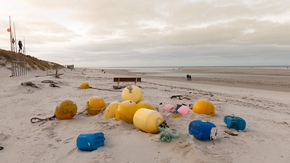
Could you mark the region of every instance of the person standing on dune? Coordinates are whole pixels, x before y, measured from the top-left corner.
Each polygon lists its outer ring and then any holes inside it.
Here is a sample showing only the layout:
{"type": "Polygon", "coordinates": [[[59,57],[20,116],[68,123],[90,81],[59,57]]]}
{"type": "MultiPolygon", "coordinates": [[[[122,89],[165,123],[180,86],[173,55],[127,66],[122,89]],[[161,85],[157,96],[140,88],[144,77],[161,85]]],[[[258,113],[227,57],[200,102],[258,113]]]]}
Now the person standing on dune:
{"type": "Polygon", "coordinates": [[[19,40],[18,42],[19,50],[19,54],[22,50],[22,45],[23,47],[21,40],[19,40]]]}

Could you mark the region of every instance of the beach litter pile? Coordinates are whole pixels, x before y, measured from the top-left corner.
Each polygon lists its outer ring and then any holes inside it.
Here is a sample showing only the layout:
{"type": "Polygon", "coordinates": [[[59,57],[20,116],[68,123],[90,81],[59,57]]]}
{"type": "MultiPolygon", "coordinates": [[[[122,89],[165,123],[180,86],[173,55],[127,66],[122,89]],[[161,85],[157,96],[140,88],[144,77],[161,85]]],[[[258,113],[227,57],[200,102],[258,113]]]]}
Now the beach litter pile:
{"type": "MultiPolygon", "coordinates": [[[[184,116],[190,112],[198,114],[202,114],[210,116],[215,116],[215,107],[211,102],[205,99],[197,99],[191,108],[184,104],[168,104],[164,105],[160,113],[158,108],[154,108],[151,104],[144,99],[143,93],[141,88],[135,85],[129,85],[122,90],[121,95],[121,100],[115,100],[107,105],[102,97],[98,96],[93,96],[88,99],[85,106],[85,110],[77,114],[80,114],[86,111],[88,115],[96,115],[102,112],[105,119],[114,118],[118,121],[121,120],[129,124],[133,124],[135,128],[143,132],[151,134],[159,134],[159,140],[166,142],[170,142],[172,138],[179,138],[181,134],[175,129],[169,127],[162,114],[168,113],[172,114],[172,117],[177,118],[184,116]]],[[[215,124],[209,121],[198,119],[193,119],[188,126],[188,133],[199,140],[213,140],[217,138],[217,134],[218,132],[215,124]]],[[[105,146],[105,134],[101,131],[97,131],[93,132],[85,132],[78,135],[76,142],[78,149],[85,151],[90,151],[95,150],[102,146],[105,146]]],[[[56,108],[53,116],[43,119],[35,117],[31,119],[31,123],[42,122],[57,119],[63,120],[64,119],[72,119],[77,113],[78,108],[73,101],[66,99],[59,103],[56,108]]],[[[245,130],[245,121],[241,118],[233,115],[229,116],[228,115],[224,117],[224,121],[227,125],[228,128],[233,128],[237,130],[245,130]]],[[[88,82],[82,82],[79,87],[81,89],[87,89],[91,87],[88,82]]]]}

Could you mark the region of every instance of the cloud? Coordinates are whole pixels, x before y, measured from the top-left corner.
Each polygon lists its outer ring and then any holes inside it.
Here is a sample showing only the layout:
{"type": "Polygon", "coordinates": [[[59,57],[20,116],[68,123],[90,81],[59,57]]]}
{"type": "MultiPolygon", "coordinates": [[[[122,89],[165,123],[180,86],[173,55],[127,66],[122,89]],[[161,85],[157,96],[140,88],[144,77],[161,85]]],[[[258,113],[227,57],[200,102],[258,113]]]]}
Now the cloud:
{"type": "MultiPolygon", "coordinates": [[[[12,20],[16,23],[17,35],[21,38],[25,37],[28,53],[42,59],[49,60],[63,64],[69,64],[73,61],[78,66],[129,66],[179,65],[223,65],[286,64],[289,59],[287,52],[289,48],[290,39],[288,35],[290,20],[290,3],[286,0],[261,0],[257,1],[243,0],[184,0],[180,1],[168,0],[155,1],[151,0],[145,1],[138,0],[134,1],[126,0],[119,2],[111,0],[102,1],[84,0],[53,0],[49,1],[27,0],[11,0],[8,6],[11,10],[1,8],[0,14],[7,16],[0,18],[0,27],[6,30],[8,15],[12,15],[12,20]]],[[[0,41],[4,48],[9,48],[7,33],[1,32],[0,41]]]]}

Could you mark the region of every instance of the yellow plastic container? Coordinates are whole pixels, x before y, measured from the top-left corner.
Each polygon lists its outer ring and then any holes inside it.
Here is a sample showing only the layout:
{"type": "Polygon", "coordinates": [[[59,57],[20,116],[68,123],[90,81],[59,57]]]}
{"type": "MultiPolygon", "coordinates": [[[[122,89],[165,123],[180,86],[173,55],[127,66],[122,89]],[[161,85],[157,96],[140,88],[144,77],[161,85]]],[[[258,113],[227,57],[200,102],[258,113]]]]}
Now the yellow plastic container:
{"type": "Polygon", "coordinates": [[[215,109],[213,104],[209,101],[205,99],[200,99],[198,100],[194,103],[194,104],[192,108],[193,111],[200,114],[204,114],[214,116],[215,114],[215,109]]]}
{"type": "Polygon", "coordinates": [[[158,127],[164,120],[161,114],[158,112],[154,110],[146,109],[142,108],[138,110],[137,110],[135,114],[134,113],[133,122],[134,126],[139,129],[145,132],[154,134],[159,133],[159,131],[158,127]]]}
{"type": "Polygon", "coordinates": [[[115,113],[115,116],[116,120],[120,120],[120,119],[128,123],[132,124],[133,122],[133,117],[136,111],[139,109],[137,105],[134,101],[130,100],[127,100],[123,101],[119,104],[117,109],[115,113]]]}

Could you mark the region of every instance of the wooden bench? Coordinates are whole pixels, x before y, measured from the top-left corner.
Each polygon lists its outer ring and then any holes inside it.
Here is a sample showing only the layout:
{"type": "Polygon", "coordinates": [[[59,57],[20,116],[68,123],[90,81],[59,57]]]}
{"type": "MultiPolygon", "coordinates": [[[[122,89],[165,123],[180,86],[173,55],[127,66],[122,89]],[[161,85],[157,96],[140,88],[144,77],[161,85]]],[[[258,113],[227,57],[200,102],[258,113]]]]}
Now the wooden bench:
{"type": "Polygon", "coordinates": [[[119,86],[120,82],[135,82],[135,86],[137,82],[141,82],[141,78],[139,77],[114,77],[113,80],[114,82],[118,82],[118,86],[112,86],[117,89],[117,88],[119,89],[122,87],[119,86]]]}

